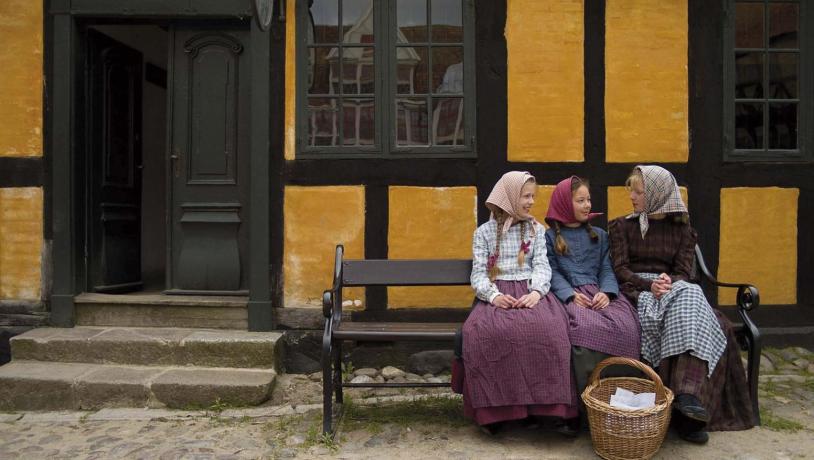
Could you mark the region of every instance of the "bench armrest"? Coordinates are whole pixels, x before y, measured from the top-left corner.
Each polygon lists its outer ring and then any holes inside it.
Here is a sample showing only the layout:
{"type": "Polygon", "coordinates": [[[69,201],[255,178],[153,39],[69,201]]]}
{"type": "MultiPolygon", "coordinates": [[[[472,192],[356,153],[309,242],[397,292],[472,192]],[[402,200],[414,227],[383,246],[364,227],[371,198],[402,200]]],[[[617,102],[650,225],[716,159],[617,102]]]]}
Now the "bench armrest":
{"type": "Polygon", "coordinates": [[[731,283],[719,281],[712,275],[705,262],[699,246],[696,244],[695,249],[696,260],[704,277],[712,284],[719,287],[730,287],[738,289],[736,296],[736,302],[740,311],[750,311],[757,308],[760,303],[760,298],[758,289],[753,285],[746,283],[731,283]]]}
{"type": "Polygon", "coordinates": [[[323,314],[325,318],[334,318],[335,322],[341,318],[342,310],[342,264],[344,249],[343,245],[336,245],[334,274],[332,288],[323,292],[322,307],[323,305],[323,314]]]}

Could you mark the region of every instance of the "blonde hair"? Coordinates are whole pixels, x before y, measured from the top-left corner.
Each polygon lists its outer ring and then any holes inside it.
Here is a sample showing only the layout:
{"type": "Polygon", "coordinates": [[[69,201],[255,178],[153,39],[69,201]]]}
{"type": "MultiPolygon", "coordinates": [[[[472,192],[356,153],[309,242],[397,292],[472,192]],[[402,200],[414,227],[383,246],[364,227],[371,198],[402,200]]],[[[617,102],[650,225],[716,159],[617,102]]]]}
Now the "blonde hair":
{"type": "Polygon", "coordinates": [[[626,188],[631,189],[637,186],[644,188],[644,180],[643,175],[640,169],[634,168],[630,174],[627,178],[625,184],[626,188]]]}
{"type": "MultiPolygon", "coordinates": [[[[500,247],[503,234],[503,226],[509,214],[501,209],[497,209],[494,213],[497,226],[496,241],[496,247],[492,257],[494,257],[494,263],[489,269],[488,275],[491,282],[493,282],[500,273],[498,266],[498,261],[500,254],[500,247]]],[[[523,267],[525,260],[525,251],[523,250],[522,244],[517,256],[518,267],[523,267]]],[[[529,225],[526,221],[520,221],[521,243],[525,240],[526,234],[526,226],[529,225]]],[[[528,183],[534,179],[529,179],[528,183]]]]}

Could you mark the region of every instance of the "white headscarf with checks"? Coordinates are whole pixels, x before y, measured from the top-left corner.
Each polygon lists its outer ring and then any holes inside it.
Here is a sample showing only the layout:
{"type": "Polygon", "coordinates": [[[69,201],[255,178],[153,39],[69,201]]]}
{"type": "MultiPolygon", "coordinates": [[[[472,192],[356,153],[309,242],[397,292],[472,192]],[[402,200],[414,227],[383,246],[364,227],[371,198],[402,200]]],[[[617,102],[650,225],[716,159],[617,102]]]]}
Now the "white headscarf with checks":
{"type": "Polygon", "coordinates": [[[645,199],[645,212],[631,214],[626,218],[633,218],[638,217],[641,235],[644,239],[649,227],[648,216],[655,214],[678,213],[688,213],[687,209],[681,197],[679,188],[675,177],[667,170],[659,166],[645,165],[640,165],[633,168],[640,171],[642,175],[645,199]]]}

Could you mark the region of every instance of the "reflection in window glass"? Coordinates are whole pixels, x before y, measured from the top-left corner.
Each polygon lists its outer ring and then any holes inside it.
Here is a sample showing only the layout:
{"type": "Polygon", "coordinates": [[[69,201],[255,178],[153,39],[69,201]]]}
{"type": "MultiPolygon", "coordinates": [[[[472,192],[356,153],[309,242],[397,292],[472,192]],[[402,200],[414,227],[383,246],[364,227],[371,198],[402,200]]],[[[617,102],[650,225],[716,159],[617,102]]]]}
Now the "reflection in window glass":
{"type": "Polygon", "coordinates": [[[737,103],[735,113],[735,125],[736,129],[735,146],[738,149],[763,149],[763,103],[737,103]]]}
{"type": "Polygon", "coordinates": [[[764,44],[763,40],[764,36],[764,5],[761,3],[736,3],[736,17],[735,46],[738,48],[763,48],[764,44]]]}
{"type": "Polygon", "coordinates": [[[338,42],[339,38],[338,29],[338,0],[314,0],[312,7],[310,9],[313,27],[313,32],[309,37],[309,43],[333,43],[338,42]]]}
{"type": "Polygon", "coordinates": [[[769,113],[769,149],[787,149],[791,150],[797,148],[797,112],[798,104],[792,103],[771,103],[769,113]]]}
{"type": "Polygon", "coordinates": [[[737,53],[735,59],[736,89],[735,93],[737,98],[751,99],[763,97],[763,60],[764,54],[761,52],[744,52],[742,53],[737,53]]]}
{"type": "Polygon", "coordinates": [[[342,94],[373,94],[375,85],[374,60],[374,49],[371,47],[343,47],[342,90],[342,94]]]}
{"type": "Polygon", "coordinates": [[[338,110],[336,98],[308,98],[308,146],[334,146],[338,144],[338,110]]]}
{"type": "Polygon", "coordinates": [[[432,87],[435,93],[448,93],[463,94],[463,47],[434,47],[432,50],[432,87]]]}
{"type": "Polygon", "coordinates": [[[331,52],[336,48],[322,47],[313,47],[311,50],[311,57],[309,57],[309,84],[309,94],[335,94],[339,92],[336,86],[332,86],[333,78],[337,73],[338,56],[331,58],[331,52]]]}
{"type": "Polygon", "coordinates": [[[374,27],[373,4],[372,0],[342,0],[342,18],[343,42],[348,43],[374,43],[374,27]]]}
{"type": "Polygon", "coordinates": [[[770,97],[776,99],[796,99],[798,96],[798,53],[770,53],[769,79],[770,97]]]}
{"type": "Polygon", "coordinates": [[[373,145],[375,140],[375,112],[374,99],[370,98],[344,98],[342,107],[343,131],[343,144],[347,146],[358,146],[373,145]]]}
{"type": "Polygon", "coordinates": [[[428,146],[428,121],[427,100],[424,98],[405,98],[397,100],[396,109],[397,145],[402,146],[428,146]]]}
{"type": "Polygon", "coordinates": [[[398,40],[399,43],[420,43],[427,42],[427,0],[398,0],[397,6],[398,40]]]}
{"type": "Polygon", "coordinates": [[[396,88],[398,94],[427,94],[429,90],[428,82],[429,80],[427,47],[400,46],[396,48],[397,57],[396,88]]]}
{"type": "Polygon", "coordinates": [[[452,146],[464,144],[464,111],[463,98],[433,98],[433,105],[432,123],[433,145],[443,145],[452,146]]]}
{"type": "Polygon", "coordinates": [[[432,16],[432,41],[439,43],[459,43],[463,42],[462,12],[462,0],[431,0],[432,16]]]}
{"type": "Polygon", "coordinates": [[[781,48],[785,49],[798,47],[798,28],[799,6],[795,3],[769,3],[769,48],[781,48]]]}

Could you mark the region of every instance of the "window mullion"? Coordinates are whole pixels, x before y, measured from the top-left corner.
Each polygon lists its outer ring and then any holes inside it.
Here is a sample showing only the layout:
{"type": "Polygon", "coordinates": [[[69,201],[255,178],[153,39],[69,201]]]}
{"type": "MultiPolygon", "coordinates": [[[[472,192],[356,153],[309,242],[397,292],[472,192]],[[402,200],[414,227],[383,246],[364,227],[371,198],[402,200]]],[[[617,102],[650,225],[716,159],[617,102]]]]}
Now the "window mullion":
{"type": "Polygon", "coordinates": [[[375,127],[381,154],[387,157],[390,153],[390,138],[389,125],[390,115],[389,111],[390,75],[391,58],[389,50],[391,45],[391,26],[389,17],[391,8],[390,1],[375,1],[374,14],[375,57],[377,80],[375,91],[376,122],[375,127]]]}

